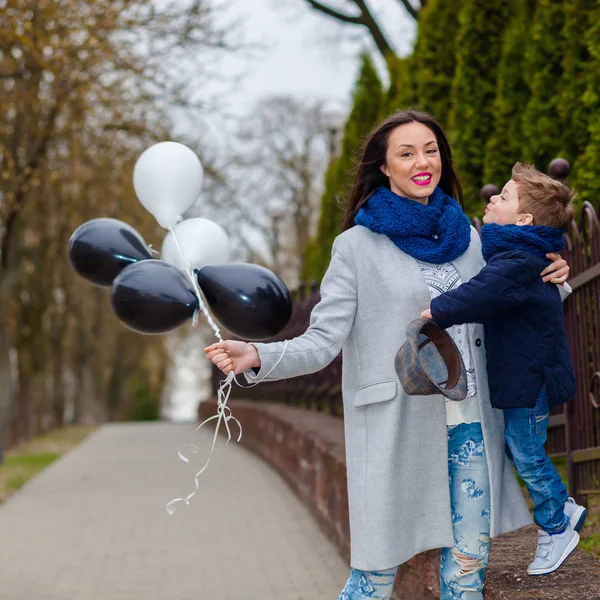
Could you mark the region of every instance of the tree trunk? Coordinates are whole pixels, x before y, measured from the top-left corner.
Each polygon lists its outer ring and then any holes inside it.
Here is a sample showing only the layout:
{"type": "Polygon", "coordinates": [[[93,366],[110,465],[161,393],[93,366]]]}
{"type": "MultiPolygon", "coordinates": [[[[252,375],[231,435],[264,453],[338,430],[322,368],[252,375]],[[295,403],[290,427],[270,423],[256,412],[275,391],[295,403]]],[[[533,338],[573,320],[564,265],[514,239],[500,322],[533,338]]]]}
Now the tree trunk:
{"type": "Polygon", "coordinates": [[[10,419],[14,405],[15,393],[15,381],[10,357],[11,341],[10,326],[7,316],[7,304],[6,300],[9,296],[17,279],[16,270],[0,269],[0,394],[0,465],[3,461],[3,452],[12,441],[9,436],[8,428],[10,424],[10,419]]]}

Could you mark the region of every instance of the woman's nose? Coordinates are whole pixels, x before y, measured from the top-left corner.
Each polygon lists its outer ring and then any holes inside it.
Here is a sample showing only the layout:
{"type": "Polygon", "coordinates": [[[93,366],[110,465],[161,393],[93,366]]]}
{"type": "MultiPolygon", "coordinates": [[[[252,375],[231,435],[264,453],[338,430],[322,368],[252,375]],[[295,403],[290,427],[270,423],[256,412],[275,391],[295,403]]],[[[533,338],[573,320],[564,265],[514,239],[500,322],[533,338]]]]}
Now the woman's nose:
{"type": "Polygon", "coordinates": [[[424,154],[419,153],[418,155],[417,153],[417,159],[416,163],[418,167],[423,166],[423,168],[428,167],[429,163],[427,156],[424,154]]]}
{"type": "Polygon", "coordinates": [[[490,197],[490,203],[495,204],[499,196],[498,195],[494,195],[490,197]]]}

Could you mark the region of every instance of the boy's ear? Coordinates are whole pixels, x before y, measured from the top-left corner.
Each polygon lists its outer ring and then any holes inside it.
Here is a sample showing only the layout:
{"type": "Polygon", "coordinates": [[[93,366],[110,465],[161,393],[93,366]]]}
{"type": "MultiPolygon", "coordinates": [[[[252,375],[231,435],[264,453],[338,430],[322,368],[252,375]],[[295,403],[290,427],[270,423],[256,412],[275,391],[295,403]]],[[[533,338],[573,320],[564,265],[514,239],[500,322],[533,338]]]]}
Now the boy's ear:
{"type": "Polygon", "coordinates": [[[533,215],[529,213],[524,213],[526,214],[522,214],[517,222],[518,225],[533,225],[534,222],[533,215]]]}

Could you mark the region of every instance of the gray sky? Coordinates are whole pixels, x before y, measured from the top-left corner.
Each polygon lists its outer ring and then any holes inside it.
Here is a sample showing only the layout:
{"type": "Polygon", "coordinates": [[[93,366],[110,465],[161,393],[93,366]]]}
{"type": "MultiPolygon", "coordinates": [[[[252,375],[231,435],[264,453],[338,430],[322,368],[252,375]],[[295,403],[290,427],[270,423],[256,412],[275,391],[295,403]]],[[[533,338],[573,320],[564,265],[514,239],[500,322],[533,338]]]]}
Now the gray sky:
{"type": "MultiPolygon", "coordinates": [[[[226,6],[225,19],[238,21],[241,41],[251,45],[253,49],[223,57],[218,62],[220,81],[215,80],[209,84],[209,94],[220,92],[223,110],[237,117],[247,114],[262,96],[277,94],[290,94],[301,97],[331,101],[331,110],[346,109],[357,74],[358,56],[362,51],[373,48],[372,42],[362,27],[344,25],[312,9],[305,0],[220,0],[221,5],[226,6]],[[232,83],[240,76],[239,83],[232,83]]],[[[385,25],[385,32],[391,44],[401,56],[410,53],[416,31],[415,23],[396,0],[369,0],[369,6],[380,22],[385,25]]],[[[330,6],[351,13],[353,4],[348,0],[322,0],[330,6]]],[[[213,116],[209,127],[218,132],[224,123],[220,117],[213,116]]],[[[373,52],[375,58],[382,67],[378,53],[373,52]]],[[[385,69],[381,68],[381,73],[385,76],[385,69]]]]}
{"type": "MultiPolygon", "coordinates": [[[[343,26],[330,18],[311,9],[305,0],[231,0],[233,15],[243,15],[243,27],[246,39],[250,42],[264,43],[268,49],[257,53],[241,86],[241,94],[236,100],[242,108],[250,99],[254,100],[265,94],[280,93],[318,97],[347,103],[357,72],[357,54],[370,46],[370,40],[359,27],[343,26]]],[[[386,32],[392,44],[400,54],[404,55],[410,52],[415,32],[414,22],[404,11],[397,0],[370,0],[369,5],[387,26],[386,32]]],[[[344,0],[327,0],[329,5],[350,12],[351,3],[344,0]]]]}

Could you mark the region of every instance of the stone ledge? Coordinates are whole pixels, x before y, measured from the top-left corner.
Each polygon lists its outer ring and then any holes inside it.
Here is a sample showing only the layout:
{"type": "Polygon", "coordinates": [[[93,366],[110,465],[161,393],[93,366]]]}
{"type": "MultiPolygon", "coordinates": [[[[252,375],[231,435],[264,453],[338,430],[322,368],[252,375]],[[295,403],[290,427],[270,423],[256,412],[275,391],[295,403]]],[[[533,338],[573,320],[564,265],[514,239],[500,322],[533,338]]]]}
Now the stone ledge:
{"type": "MultiPolygon", "coordinates": [[[[349,532],[343,422],[340,418],[278,404],[244,400],[230,400],[228,404],[243,427],[242,443],[266,461],[278,471],[313,514],[324,532],[349,563],[349,532]]],[[[600,600],[600,562],[578,550],[568,560],[568,565],[551,575],[542,577],[529,577],[526,573],[526,564],[534,552],[536,540],[535,527],[530,527],[493,540],[486,585],[486,600],[600,600]]],[[[418,555],[402,567],[398,575],[392,600],[434,600],[439,597],[438,552],[433,551],[418,555]]],[[[203,419],[216,414],[215,402],[204,402],[199,406],[199,417],[203,419]]]]}
{"type": "Polygon", "coordinates": [[[537,535],[535,526],[531,526],[492,540],[490,563],[486,584],[486,600],[600,600],[600,561],[579,550],[574,552],[557,572],[544,576],[527,576],[526,565],[535,552],[537,535]]]}

